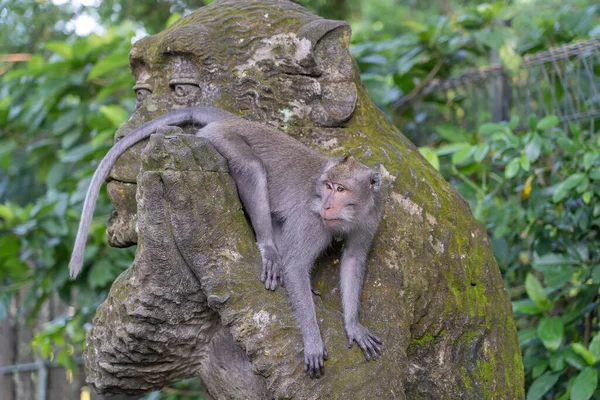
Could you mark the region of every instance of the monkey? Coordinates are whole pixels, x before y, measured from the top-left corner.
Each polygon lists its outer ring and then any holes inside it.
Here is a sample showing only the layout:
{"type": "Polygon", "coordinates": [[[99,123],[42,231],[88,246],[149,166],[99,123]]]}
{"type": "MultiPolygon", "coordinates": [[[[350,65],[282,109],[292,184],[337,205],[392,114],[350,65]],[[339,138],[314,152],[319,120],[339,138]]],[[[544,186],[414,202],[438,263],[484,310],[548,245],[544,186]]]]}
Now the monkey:
{"type": "Polygon", "coordinates": [[[381,353],[382,341],[359,322],[359,304],[367,255],[382,215],[381,175],[350,156],[330,158],[308,147],[278,129],[244,119],[218,108],[196,106],[170,112],[142,125],[117,141],[100,163],[93,176],[86,195],[69,268],[72,280],[81,272],[85,244],[99,190],[119,156],[136,143],[146,139],[160,127],[171,125],[180,126],[190,124],[201,126],[194,135],[207,139],[226,160],[231,175],[237,187],[239,197],[252,225],[262,260],[261,280],[267,289],[275,290],[278,284],[284,286],[295,317],[302,334],[304,349],[304,368],[311,378],[320,378],[324,371],[324,362],[328,356],[320,334],[311,293],[310,273],[318,256],[330,245],[334,237],[342,237],[344,242],[340,271],[340,288],[344,323],[349,349],[356,341],[367,360],[376,360],[381,353]]]}

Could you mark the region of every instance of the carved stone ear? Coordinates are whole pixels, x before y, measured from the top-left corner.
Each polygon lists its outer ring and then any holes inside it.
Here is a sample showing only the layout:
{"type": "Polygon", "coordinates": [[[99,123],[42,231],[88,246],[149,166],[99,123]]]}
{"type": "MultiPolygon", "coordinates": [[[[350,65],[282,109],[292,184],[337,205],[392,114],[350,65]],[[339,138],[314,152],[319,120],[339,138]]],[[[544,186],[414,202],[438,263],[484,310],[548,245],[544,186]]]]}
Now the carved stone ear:
{"type": "Polygon", "coordinates": [[[349,53],[349,45],[351,33],[350,27],[346,22],[322,19],[316,19],[301,27],[298,35],[312,42],[314,59],[321,74],[317,79],[321,87],[321,94],[320,99],[313,103],[310,116],[313,121],[320,126],[335,127],[340,126],[350,118],[355,109],[357,98],[357,90],[355,82],[358,74],[355,67],[355,63],[349,53]]]}
{"type": "Polygon", "coordinates": [[[381,186],[381,176],[379,172],[373,172],[371,178],[371,186],[375,192],[379,191],[381,186]]]}
{"type": "Polygon", "coordinates": [[[301,27],[298,33],[299,37],[305,38],[311,41],[313,48],[322,37],[329,32],[333,30],[338,28],[343,27],[350,29],[350,27],[348,23],[344,21],[331,20],[325,19],[316,19],[308,23],[301,27]]]}

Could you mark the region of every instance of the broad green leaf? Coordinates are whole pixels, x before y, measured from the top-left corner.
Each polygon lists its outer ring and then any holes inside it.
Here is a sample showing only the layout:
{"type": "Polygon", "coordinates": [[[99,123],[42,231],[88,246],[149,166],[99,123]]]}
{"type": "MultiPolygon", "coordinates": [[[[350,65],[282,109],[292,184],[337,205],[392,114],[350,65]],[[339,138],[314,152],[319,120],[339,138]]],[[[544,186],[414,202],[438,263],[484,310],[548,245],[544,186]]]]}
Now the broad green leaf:
{"type": "Polygon", "coordinates": [[[452,164],[457,165],[463,164],[471,160],[471,157],[474,152],[476,148],[476,147],[469,144],[465,144],[462,148],[452,155],[452,164]]]}
{"type": "Polygon", "coordinates": [[[513,158],[507,165],[505,171],[505,176],[508,180],[509,179],[513,178],[519,171],[520,167],[519,158],[513,158]]]}
{"type": "Polygon", "coordinates": [[[551,128],[557,126],[560,122],[559,118],[553,115],[551,115],[544,118],[537,123],[536,130],[543,130],[551,128]]]}
{"type": "Polygon", "coordinates": [[[479,133],[484,136],[489,136],[497,132],[508,132],[508,128],[504,125],[503,125],[496,123],[483,123],[479,128],[479,133]]]}
{"type": "Polygon", "coordinates": [[[539,337],[546,348],[551,351],[556,351],[561,345],[564,333],[564,326],[561,317],[553,317],[551,318],[542,318],[538,325],[537,332],[539,337]]]}
{"type": "Polygon", "coordinates": [[[519,300],[512,302],[513,313],[517,314],[534,315],[539,315],[542,311],[538,305],[530,300],[519,300]]]}
{"type": "Polygon", "coordinates": [[[529,343],[537,338],[537,335],[536,328],[532,327],[528,328],[526,328],[518,331],[518,340],[521,347],[522,347],[529,343]]]}
{"type": "Polygon", "coordinates": [[[598,374],[596,369],[592,367],[587,367],[579,373],[574,382],[573,386],[571,390],[570,400],[587,400],[591,398],[595,392],[598,384],[598,374]]]}
{"type": "Polygon", "coordinates": [[[128,115],[127,111],[123,108],[119,106],[115,105],[104,105],[100,107],[100,112],[109,120],[110,120],[113,126],[117,127],[123,124],[127,119],[128,115]]]}
{"type": "Polygon", "coordinates": [[[439,159],[437,154],[435,150],[434,150],[430,147],[420,147],[419,150],[420,152],[431,165],[437,170],[439,170],[440,166],[439,159]]]}
{"type": "Polygon", "coordinates": [[[446,145],[443,145],[438,148],[437,151],[438,156],[442,156],[456,153],[458,151],[466,147],[470,147],[471,145],[470,143],[464,142],[462,143],[454,143],[446,145]]]}
{"type": "Polygon", "coordinates": [[[584,193],[583,192],[582,199],[585,204],[589,204],[592,198],[592,192],[588,191],[584,193]]]}
{"type": "Polygon", "coordinates": [[[524,153],[520,156],[519,161],[519,163],[521,167],[524,171],[529,171],[531,164],[530,166],[530,162],[526,155],[524,153]]]}
{"type": "Polygon", "coordinates": [[[582,173],[576,173],[571,175],[557,186],[554,191],[552,199],[555,203],[560,201],[565,198],[569,191],[577,186],[582,183],[582,182],[586,176],[582,173]]]}
{"type": "Polygon", "coordinates": [[[116,53],[108,56],[102,59],[95,64],[90,70],[86,79],[90,80],[110,73],[116,69],[127,66],[129,63],[127,53],[116,53]]]}
{"type": "Polygon", "coordinates": [[[600,264],[598,264],[593,267],[591,278],[592,278],[592,283],[595,284],[600,284],[600,264]]]}
{"type": "Polygon", "coordinates": [[[575,352],[576,353],[582,357],[588,365],[593,365],[595,362],[595,357],[593,353],[589,350],[581,343],[572,343],[572,347],[575,352]]]}
{"type": "Polygon", "coordinates": [[[547,372],[535,380],[533,382],[529,388],[527,395],[526,400],[539,400],[555,385],[558,380],[560,373],[555,373],[547,372]]]}
{"type": "Polygon", "coordinates": [[[593,357],[594,363],[594,364],[599,362],[600,360],[600,333],[596,333],[596,334],[591,341],[589,346],[589,350],[593,357]]]}
{"type": "Polygon", "coordinates": [[[527,157],[531,163],[535,162],[539,157],[541,153],[542,141],[541,137],[536,133],[535,133],[525,147],[525,153],[527,157]]]}
{"type": "Polygon", "coordinates": [[[177,12],[176,12],[172,14],[171,14],[167,20],[165,24],[165,27],[168,27],[181,18],[181,14],[177,12]]]}
{"type": "Polygon", "coordinates": [[[532,370],[532,378],[534,379],[538,377],[544,372],[545,372],[548,367],[549,364],[547,359],[546,359],[537,363],[532,370]]]}
{"type": "Polygon", "coordinates": [[[66,152],[63,155],[60,159],[65,163],[78,161],[90,154],[94,151],[93,147],[90,143],[86,143],[81,145],[77,146],[66,152]]]}
{"type": "Polygon", "coordinates": [[[573,154],[577,152],[579,149],[579,147],[574,145],[573,141],[568,138],[564,136],[559,136],[556,140],[558,145],[561,149],[569,154],[573,154]]]}
{"type": "Polygon", "coordinates": [[[483,161],[488,154],[491,147],[487,144],[480,144],[478,145],[477,145],[475,150],[473,154],[473,157],[476,162],[480,162],[483,161]]]}
{"type": "Polygon", "coordinates": [[[550,302],[539,280],[532,274],[527,274],[525,282],[525,288],[527,293],[529,297],[540,309],[545,310],[550,309],[550,302]]]}
{"type": "Polygon", "coordinates": [[[588,175],[590,179],[596,180],[600,180],[600,167],[595,167],[590,170],[589,175],[588,175]]]}
{"type": "Polygon", "coordinates": [[[446,123],[435,125],[435,129],[441,138],[451,143],[463,142],[467,139],[468,135],[467,131],[463,128],[459,126],[452,124],[446,123]]]}
{"type": "Polygon", "coordinates": [[[71,60],[73,55],[72,50],[72,46],[65,42],[46,42],[44,45],[45,48],[64,57],[67,60],[71,60]]]}

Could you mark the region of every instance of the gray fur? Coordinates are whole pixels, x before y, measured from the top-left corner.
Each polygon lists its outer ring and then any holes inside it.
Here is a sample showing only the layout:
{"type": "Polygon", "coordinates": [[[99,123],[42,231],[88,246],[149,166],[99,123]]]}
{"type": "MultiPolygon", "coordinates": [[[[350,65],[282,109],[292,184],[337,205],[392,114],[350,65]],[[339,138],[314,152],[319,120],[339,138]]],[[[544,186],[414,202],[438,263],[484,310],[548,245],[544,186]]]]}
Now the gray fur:
{"type": "Polygon", "coordinates": [[[324,371],[324,363],[327,353],[320,334],[311,293],[310,272],[316,259],[330,244],[335,235],[345,238],[345,248],[342,256],[340,284],[345,325],[349,348],[355,340],[368,358],[376,359],[381,350],[381,341],[360,324],[358,315],[361,289],[367,255],[381,216],[380,175],[348,156],[331,159],[311,149],[276,129],[243,119],[219,109],[207,107],[193,107],[168,113],[138,128],[115,144],[102,161],[94,175],[86,197],[80,225],[69,267],[72,279],[81,271],[84,247],[99,189],[118,157],[131,146],[148,137],[161,126],[193,123],[203,127],[195,135],[207,139],[226,160],[243,205],[251,220],[263,261],[261,278],[267,289],[274,290],[278,283],[285,283],[287,294],[303,336],[305,368],[312,377],[319,377],[324,371]],[[340,197],[341,192],[350,197],[340,197]]]}

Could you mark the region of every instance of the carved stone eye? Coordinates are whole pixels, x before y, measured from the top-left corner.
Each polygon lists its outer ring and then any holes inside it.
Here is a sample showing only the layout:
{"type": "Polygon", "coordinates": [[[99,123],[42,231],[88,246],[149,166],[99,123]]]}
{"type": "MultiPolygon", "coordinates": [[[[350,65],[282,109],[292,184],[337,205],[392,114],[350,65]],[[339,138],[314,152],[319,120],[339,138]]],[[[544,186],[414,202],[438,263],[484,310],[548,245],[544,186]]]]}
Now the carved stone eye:
{"type": "Polygon", "coordinates": [[[174,98],[177,103],[182,104],[193,103],[197,101],[200,95],[200,89],[198,85],[191,83],[172,83],[171,86],[174,94],[174,98]]]}
{"type": "Polygon", "coordinates": [[[133,90],[135,90],[136,98],[136,105],[138,105],[138,106],[144,101],[146,97],[152,93],[149,89],[145,88],[137,88],[133,90]]]}

